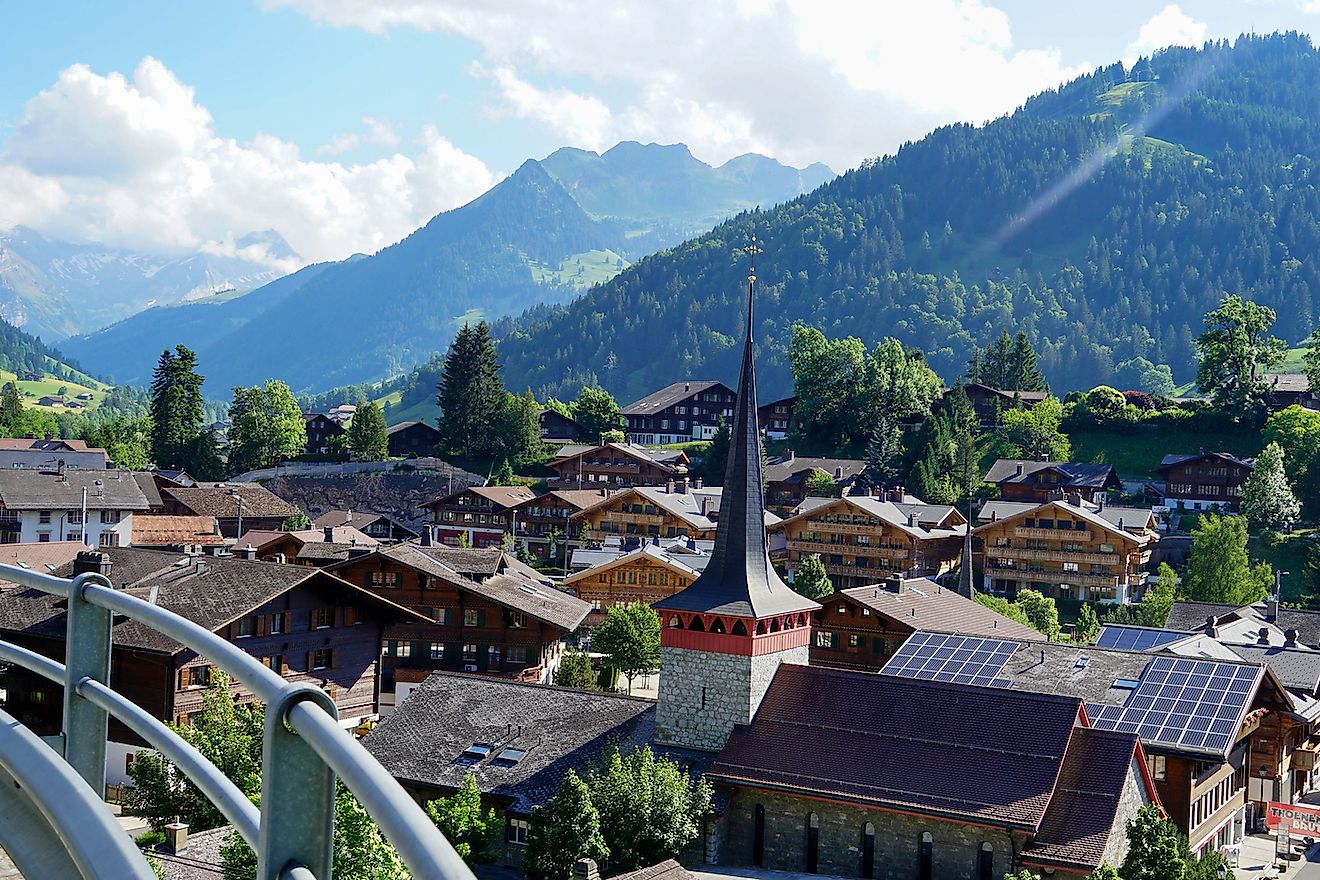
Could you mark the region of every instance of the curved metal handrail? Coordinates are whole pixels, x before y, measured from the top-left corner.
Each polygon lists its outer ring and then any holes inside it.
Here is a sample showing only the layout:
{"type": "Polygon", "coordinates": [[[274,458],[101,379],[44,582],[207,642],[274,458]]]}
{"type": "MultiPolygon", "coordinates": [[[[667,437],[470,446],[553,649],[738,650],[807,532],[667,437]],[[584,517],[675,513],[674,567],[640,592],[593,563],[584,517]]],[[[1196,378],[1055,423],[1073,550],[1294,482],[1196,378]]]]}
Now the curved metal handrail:
{"type": "MultiPolygon", "coordinates": [[[[69,639],[65,645],[72,654],[76,615],[81,623],[80,635],[98,638],[104,629],[104,678],[108,678],[110,619],[87,621],[91,615],[112,612],[142,623],[203,656],[248,688],[267,708],[267,747],[263,755],[263,809],[259,812],[228,779],[160,721],[111,689],[107,682],[70,667],[87,664],[84,655],[63,665],[20,647],[0,642],[0,657],[66,686],[65,762],[59,762],[68,773],[90,762],[71,753],[89,737],[86,730],[70,730],[69,696],[76,696],[100,713],[100,788],[104,785],[105,718],[113,714],[178,767],[211,800],[255,850],[267,876],[294,879],[329,875],[329,821],[333,811],[333,786],[307,784],[316,803],[307,803],[307,791],[290,791],[278,782],[279,766],[306,765],[309,757],[326,771],[319,784],[339,776],[381,828],[415,878],[474,880],[470,870],[421,808],[363,746],[337,724],[332,705],[318,688],[289,682],[238,647],[193,622],[142,599],[114,589],[103,576],[84,574],[69,580],[0,563],[0,579],[69,599],[69,639]],[[322,813],[327,839],[304,842],[299,848],[325,867],[318,873],[296,860],[283,866],[267,862],[280,856],[262,850],[278,837],[282,822],[291,822],[289,828],[316,828],[316,821],[307,821],[306,810],[322,813]],[[286,754],[271,754],[285,725],[296,734],[297,744],[280,746],[286,754]],[[280,809],[280,795],[299,802],[295,809],[280,809]]],[[[77,650],[83,655],[89,653],[81,639],[77,650]]]]}

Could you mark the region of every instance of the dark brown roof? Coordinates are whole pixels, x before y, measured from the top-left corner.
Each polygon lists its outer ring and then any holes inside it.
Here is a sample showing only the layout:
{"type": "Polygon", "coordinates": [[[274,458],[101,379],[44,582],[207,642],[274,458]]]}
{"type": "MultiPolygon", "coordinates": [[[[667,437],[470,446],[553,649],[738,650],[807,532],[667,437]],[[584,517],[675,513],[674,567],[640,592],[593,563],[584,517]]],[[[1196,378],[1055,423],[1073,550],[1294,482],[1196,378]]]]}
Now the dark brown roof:
{"type": "Polygon", "coordinates": [[[150,472],[137,471],[132,473],[134,478],[151,508],[158,508],[162,506],[163,502],[155,475],[150,472]]]}
{"type": "Polygon", "coordinates": [[[536,497],[536,493],[527,486],[472,486],[451,494],[440,497],[428,503],[425,507],[434,508],[449,502],[462,495],[471,493],[490,501],[499,509],[505,510],[531,498],[536,497]]]}
{"type": "Polygon", "coordinates": [[[1109,482],[1117,479],[1113,466],[1107,464],[997,459],[983,478],[989,483],[1008,483],[1027,482],[1040,471],[1049,470],[1057,471],[1064,480],[1051,486],[1060,488],[1073,487],[1102,488],[1109,482]]]}
{"type": "Polygon", "coordinates": [[[238,498],[242,500],[242,516],[247,517],[285,517],[298,516],[303,513],[295,506],[280,498],[258,483],[209,483],[187,488],[164,488],[162,494],[173,498],[195,514],[227,518],[238,517],[238,498]]]}
{"type": "Polygon", "coordinates": [[[677,403],[714,388],[727,393],[732,393],[732,389],[717,381],[701,380],[703,381],[682,381],[671,384],[624,407],[620,411],[622,415],[650,415],[677,403]]]}
{"type": "Polygon", "coordinates": [[[1035,838],[1023,850],[1023,860],[1042,864],[1098,867],[1104,859],[1125,787],[1129,780],[1138,743],[1136,735],[1088,728],[1075,728],[1055,790],[1035,838]]]}
{"type": "Polygon", "coordinates": [[[390,426],[387,430],[387,435],[392,435],[399,432],[419,427],[429,434],[439,436],[440,432],[438,429],[419,420],[412,420],[403,422],[390,426]]]}
{"type": "Polygon", "coordinates": [[[581,774],[613,743],[625,748],[650,742],[653,729],[655,702],[646,699],[509,681],[482,676],[435,672],[364,740],[365,747],[401,782],[454,791],[471,772],[483,794],[508,802],[510,811],[526,815],[534,806],[543,804],[557,789],[571,768],[581,774]],[[488,743],[494,748],[486,758],[464,757],[464,751],[476,743],[488,743]],[[505,747],[526,751],[516,762],[499,758],[505,747]]]}
{"type": "MultiPolygon", "coordinates": [[[[110,576],[113,585],[176,613],[213,632],[313,577],[327,589],[335,589],[356,595],[364,604],[378,606],[400,619],[421,621],[427,619],[315,568],[221,557],[188,557],[183,554],[132,548],[101,548],[112,562],[110,576]]],[[[37,591],[10,585],[0,587],[0,629],[63,639],[67,620],[61,599],[37,591]]],[[[167,654],[181,650],[182,646],[164,634],[129,619],[114,624],[114,643],[167,654]]],[[[57,569],[56,576],[72,577],[72,562],[57,569]]]]}
{"type": "Polygon", "coordinates": [[[780,667],[751,724],[736,729],[708,772],[714,780],[768,787],[935,815],[1033,830],[1043,821],[1081,705],[1078,699],[785,664],[780,667]]]}
{"type": "Polygon", "coordinates": [[[1200,452],[1192,454],[1173,454],[1165,455],[1159,466],[1154,469],[1154,473],[1161,473],[1175,466],[1208,459],[1213,459],[1253,470],[1255,459],[1243,458],[1227,452],[1200,452]]]}
{"type": "MultiPolygon", "coordinates": [[[[876,612],[914,630],[921,630],[1019,639],[1029,641],[1045,641],[1044,635],[1029,627],[1001,615],[973,600],[968,599],[925,578],[904,579],[902,592],[895,592],[882,584],[849,588],[839,593],[876,612]]],[[[822,601],[827,605],[832,597],[825,597],[822,601]]]]}

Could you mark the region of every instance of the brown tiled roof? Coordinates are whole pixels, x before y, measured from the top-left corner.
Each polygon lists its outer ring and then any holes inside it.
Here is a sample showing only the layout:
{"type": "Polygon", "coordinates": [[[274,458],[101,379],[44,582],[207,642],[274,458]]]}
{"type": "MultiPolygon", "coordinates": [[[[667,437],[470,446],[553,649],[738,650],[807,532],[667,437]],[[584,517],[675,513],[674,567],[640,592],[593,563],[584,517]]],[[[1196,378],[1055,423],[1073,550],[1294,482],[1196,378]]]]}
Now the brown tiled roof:
{"type": "Polygon", "coordinates": [[[1082,703],[1078,699],[784,664],[779,669],[751,724],[736,729],[708,772],[715,780],[764,786],[899,809],[1035,830],[1044,817],[1082,703]]]}
{"type": "Polygon", "coordinates": [[[0,545],[0,564],[12,565],[45,573],[49,573],[73,561],[77,553],[87,548],[80,542],[55,542],[25,543],[0,545]]]}
{"type": "Polygon", "coordinates": [[[131,541],[132,546],[222,545],[225,539],[219,534],[215,517],[199,516],[181,516],[134,514],[131,519],[131,541]]]}
{"type": "MultiPolygon", "coordinates": [[[[311,578],[322,578],[326,587],[354,594],[365,604],[389,610],[400,619],[420,622],[425,618],[316,568],[220,557],[189,557],[184,554],[132,548],[101,548],[111,561],[110,579],[113,585],[214,631],[311,578]]],[[[0,586],[0,629],[63,639],[66,629],[64,605],[57,597],[16,586],[0,586]]],[[[114,624],[114,643],[170,654],[183,647],[166,635],[129,619],[114,624]]],[[[72,561],[56,570],[56,576],[71,577],[72,561]]]]}
{"type": "MultiPolygon", "coordinates": [[[[904,579],[902,592],[894,592],[882,584],[845,589],[839,592],[860,604],[915,630],[955,633],[1032,641],[1045,641],[1044,635],[1029,627],[1001,615],[973,600],[968,599],[925,578],[904,579]]],[[[821,601],[828,607],[830,597],[824,597],[821,601]]]]}
{"type": "Polygon", "coordinates": [[[1075,728],[1055,790],[1036,836],[1023,850],[1024,861],[1055,865],[1098,867],[1104,858],[1125,786],[1129,778],[1138,742],[1134,734],[1083,728],[1075,728]]]}
{"type": "Polygon", "coordinates": [[[196,514],[227,518],[238,516],[237,497],[242,499],[242,516],[267,517],[283,517],[298,516],[303,513],[295,506],[275,495],[259,483],[229,483],[225,484],[201,484],[195,487],[179,488],[164,488],[163,494],[171,497],[196,514]]]}
{"type": "Polygon", "coordinates": [[[428,503],[425,507],[433,508],[443,504],[454,498],[467,493],[475,494],[490,501],[501,509],[507,509],[536,496],[536,492],[525,486],[473,486],[449,495],[440,497],[428,503]]]}

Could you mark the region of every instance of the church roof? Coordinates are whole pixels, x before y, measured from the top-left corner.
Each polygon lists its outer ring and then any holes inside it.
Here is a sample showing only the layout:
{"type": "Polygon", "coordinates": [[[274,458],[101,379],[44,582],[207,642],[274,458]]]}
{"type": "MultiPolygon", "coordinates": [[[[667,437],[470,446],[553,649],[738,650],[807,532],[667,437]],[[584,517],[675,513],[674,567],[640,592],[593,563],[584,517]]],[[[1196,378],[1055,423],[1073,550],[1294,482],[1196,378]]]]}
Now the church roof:
{"type": "Polygon", "coordinates": [[[762,484],[761,448],[757,412],[752,330],[753,324],[752,300],[755,275],[749,276],[747,323],[740,377],[730,433],[730,446],[721,496],[715,546],[704,572],[687,588],[654,604],[655,608],[759,618],[818,609],[819,604],[793,591],[774,571],[767,555],[762,484]]]}

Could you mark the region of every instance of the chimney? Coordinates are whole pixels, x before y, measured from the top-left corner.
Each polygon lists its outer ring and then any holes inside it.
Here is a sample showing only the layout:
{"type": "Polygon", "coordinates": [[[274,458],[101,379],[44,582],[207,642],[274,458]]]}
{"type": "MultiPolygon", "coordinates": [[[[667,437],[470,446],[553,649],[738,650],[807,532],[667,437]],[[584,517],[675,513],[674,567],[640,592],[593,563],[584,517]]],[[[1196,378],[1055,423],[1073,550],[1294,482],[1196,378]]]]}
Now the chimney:
{"type": "Polygon", "coordinates": [[[93,550],[86,550],[78,553],[74,561],[73,571],[75,575],[85,573],[101,574],[108,577],[111,570],[111,559],[107,554],[93,550]]]}
{"type": "Polygon", "coordinates": [[[1289,628],[1284,631],[1284,635],[1285,641],[1283,646],[1293,648],[1299,647],[1298,646],[1299,631],[1295,628],[1289,628]]]}
{"type": "Polygon", "coordinates": [[[1258,631],[1258,638],[1256,644],[1261,645],[1270,645],[1270,640],[1269,636],[1270,632],[1269,629],[1265,627],[1261,627],[1258,631]]]}
{"type": "Polygon", "coordinates": [[[702,489],[704,486],[704,479],[700,476],[696,476],[694,483],[694,488],[698,490],[702,489]]]}
{"type": "Polygon", "coordinates": [[[1271,622],[1276,621],[1278,617],[1280,601],[1278,593],[1268,597],[1266,605],[1266,619],[1271,622]]]}
{"type": "Polygon", "coordinates": [[[326,526],[323,528],[324,540],[327,543],[334,543],[334,530],[332,526],[326,526]]]}
{"type": "Polygon", "coordinates": [[[187,849],[189,824],[178,822],[164,825],[165,843],[170,852],[175,855],[180,855],[187,849]]]}
{"type": "Polygon", "coordinates": [[[1076,507],[1081,507],[1082,503],[1082,498],[1080,492],[1073,491],[1069,496],[1068,500],[1070,504],[1076,507]]]}
{"type": "MultiPolygon", "coordinates": [[[[686,392],[690,390],[690,383],[685,381],[684,386],[684,391],[686,392]]],[[[575,869],[575,873],[576,875],[576,871],[575,869]]]]}
{"type": "Polygon", "coordinates": [[[363,546],[351,546],[348,550],[348,559],[357,559],[369,555],[373,552],[371,548],[363,546]]]}
{"type": "Polygon", "coordinates": [[[346,513],[345,519],[345,523],[352,522],[353,518],[353,512],[350,508],[346,513]]]}
{"type": "Polygon", "coordinates": [[[576,861],[572,868],[572,880],[601,880],[601,876],[597,864],[593,859],[587,858],[581,858],[576,861]]]}
{"type": "Polygon", "coordinates": [[[420,539],[420,545],[426,547],[433,546],[433,527],[429,524],[425,524],[420,539]]]}
{"type": "Polygon", "coordinates": [[[783,453],[783,461],[787,462],[791,462],[795,460],[795,455],[794,450],[790,448],[786,448],[783,453]]]}
{"type": "Polygon", "coordinates": [[[666,482],[666,494],[673,494],[675,491],[675,482],[672,478],[666,482]]]}
{"type": "Polygon", "coordinates": [[[837,480],[842,479],[843,475],[843,470],[842,466],[836,466],[834,470],[834,479],[837,480]]]}
{"type": "Polygon", "coordinates": [[[1022,476],[1024,469],[1024,465],[1021,461],[1016,464],[1015,476],[1022,476]]]}
{"type": "Polygon", "coordinates": [[[241,559],[251,561],[257,559],[257,548],[253,547],[250,543],[239,549],[239,555],[241,559]]]}
{"type": "Polygon", "coordinates": [[[900,576],[886,578],[884,582],[885,589],[890,592],[898,594],[903,593],[904,579],[900,576]]]}
{"type": "Polygon", "coordinates": [[[1105,499],[1106,496],[1102,493],[1097,495],[1095,499],[1097,507],[1097,511],[1101,511],[1104,509],[1105,499]]]}
{"type": "Polygon", "coordinates": [[[689,490],[689,477],[684,476],[677,481],[677,490],[679,494],[688,494],[689,490]]]}
{"type": "Polygon", "coordinates": [[[1211,615],[1212,616],[1207,616],[1204,629],[1204,634],[1213,639],[1217,639],[1219,634],[1217,627],[1217,620],[1215,616],[1211,615]]]}

